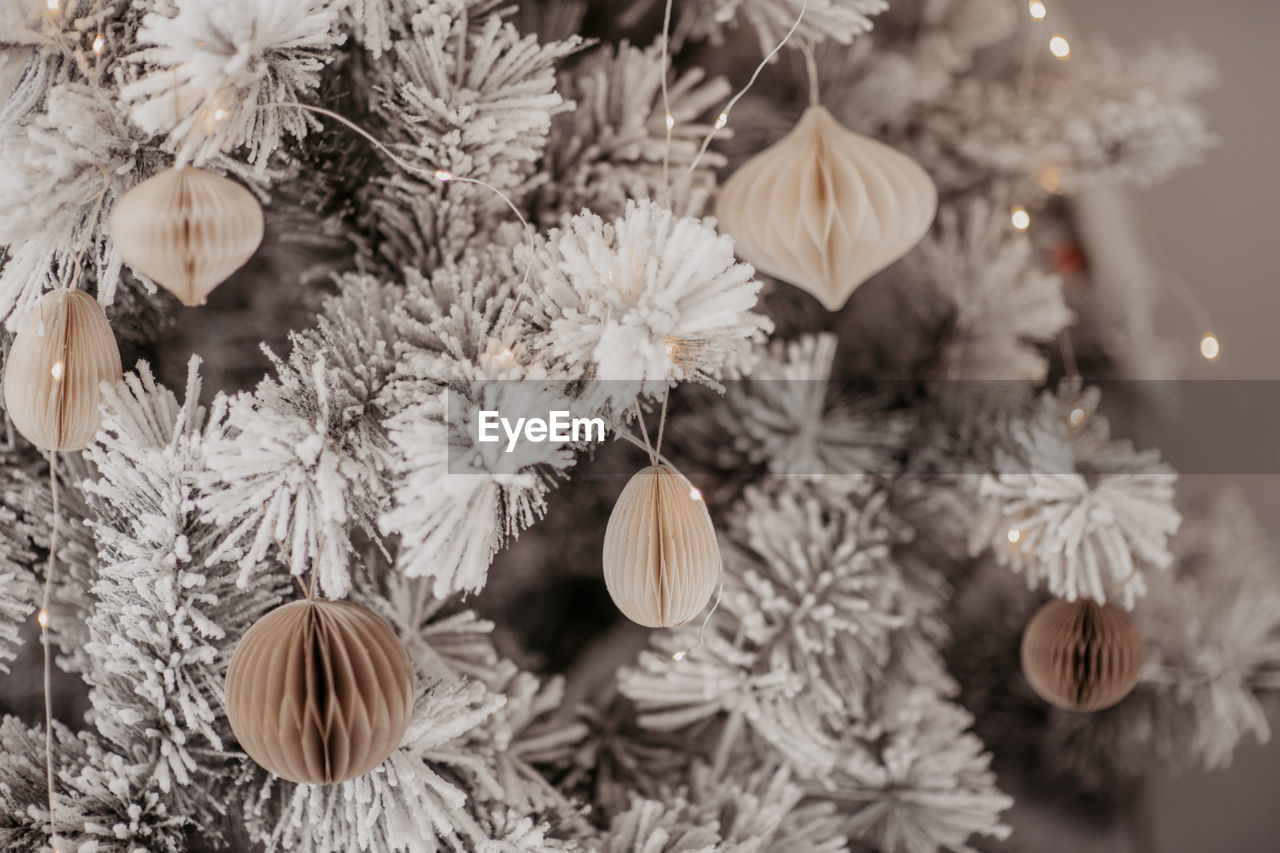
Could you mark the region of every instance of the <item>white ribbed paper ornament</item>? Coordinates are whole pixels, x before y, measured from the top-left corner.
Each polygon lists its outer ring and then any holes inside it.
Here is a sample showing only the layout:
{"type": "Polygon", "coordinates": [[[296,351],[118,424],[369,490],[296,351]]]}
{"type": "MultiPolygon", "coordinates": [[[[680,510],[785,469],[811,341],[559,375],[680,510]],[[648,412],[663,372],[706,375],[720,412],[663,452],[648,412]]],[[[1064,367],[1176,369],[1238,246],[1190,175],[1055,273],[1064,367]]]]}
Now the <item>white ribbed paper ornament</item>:
{"type": "Polygon", "coordinates": [[[204,304],[209,293],[247,261],[260,245],[264,231],[263,210],[250,191],[236,182],[190,165],[167,169],[130,189],[114,206],[109,221],[109,233],[118,252],[134,270],[156,282],[188,306],[204,304]]]}
{"type": "Polygon", "coordinates": [[[915,161],[893,148],[842,127],[823,106],[810,106],[790,134],[744,163],[721,187],[715,210],[722,230],[734,238],[736,254],[762,271],[813,294],[829,311],[839,310],[859,285],[910,250],[926,234],[936,212],[938,191],[927,173],[915,161]]]}
{"type": "Polygon", "coordinates": [[[100,425],[100,382],[118,382],[123,374],[117,343],[101,305],[85,292],[61,289],[46,293],[24,319],[10,349],[4,372],[4,399],[7,413],[17,431],[42,450],[80,451],[92,440],[100,425]]]}
{"type": "Polygon", "coordinates": [[[710,599],[722,567],[715,531],[700,492],[681,474],[663,463],[640,470],[625,486],[614,507],[606,529],[603,551],[603,570],[608,591],[621,612],[631,620],[647,627],[672,627],[686,623],[704,609],[710,599]]]}

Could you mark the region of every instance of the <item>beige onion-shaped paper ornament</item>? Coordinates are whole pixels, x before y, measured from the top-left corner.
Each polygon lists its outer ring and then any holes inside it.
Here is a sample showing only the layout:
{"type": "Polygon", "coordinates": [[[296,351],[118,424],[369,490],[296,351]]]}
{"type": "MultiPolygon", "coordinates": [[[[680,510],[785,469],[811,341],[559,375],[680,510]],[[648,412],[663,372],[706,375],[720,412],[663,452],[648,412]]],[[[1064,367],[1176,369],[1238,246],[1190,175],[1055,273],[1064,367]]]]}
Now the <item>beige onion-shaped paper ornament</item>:
{"type": "Polygon", "coordinates": [[[12,344],[4,370],[4,397],[7,413],[15,428],[38,448],[59,451],[76,451],[88,446],[100,426],[100,382],[118,382],[122,376],[122,365],[116,341],[103,309],[94,298],[81,291],[57,290],[46,293],[26,316],[12,344]]]}
{"type": "Polygon", "coordinates": [[[1036,693],[1046,701],[1062,709],[1076,711],[1097,711],[1111,706],[1122,700],[1136,685],[1142,664],[1143,650],[1141,635],[1127,613],[1118,607],[1082,599],[1076,601],[1052,600],[1038,611],[1025,629],[1021,647],[1022,670],[1036,693]]]}
{"type": "Polygon", "coordinates": [[[620,611],[631,620],[646,627],[675,627],[691,620],[706,607],[722,568],[715,531],[701,494],[683,475],[663,463],[642,469],[630,479],[618,498],[606,528],[603,551],[603,570],[608,591],[620,611]]]}
{"type": "Polygon", "coordinates": [[[937,190],[928,174],[914,160],[893,148],[844,128],[823,106],[810,105],[791,133],[750,159],[731,175],[719,192],[716,210],[721,229],[734,238],[737,254],[763,272],[800,287],[818,299],[831,312],[840,309],[860,284],[910,250],[929,229],[937,208],[937,190]]]}
{"type": "Polygon", "coordinates": [[[202,305],[210,292],[246,262],[260,245],[264,232],[263,212],[256,198],[241,184],[196,167],[172,167],[136,185],[115,203],[109,221],[109,233],[118,252],[133,269],[158,283],[187,306],[202,305]]]}
{"type": "Polygon", "coordinates": [[[409,724],[414,692],[414,675],[406,650],[388,624],[367,609],[345,601],[303,600],[286,604],[265,615],[248,630],[235,649],[226,676],[226,703],[229,723],[241,747],[259,765],[278,776],[298,783],[323,784],[342,782],[359,777],[381,764],[397,748],[409,724]]]}

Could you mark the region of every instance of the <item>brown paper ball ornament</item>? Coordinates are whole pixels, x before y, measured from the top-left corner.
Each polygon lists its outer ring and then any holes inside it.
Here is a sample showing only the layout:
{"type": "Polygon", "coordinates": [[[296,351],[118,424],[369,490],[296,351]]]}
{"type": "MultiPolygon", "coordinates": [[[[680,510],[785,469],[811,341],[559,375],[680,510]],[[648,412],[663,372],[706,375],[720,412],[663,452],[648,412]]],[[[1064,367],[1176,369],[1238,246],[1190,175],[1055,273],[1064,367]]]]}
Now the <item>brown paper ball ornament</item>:
{"type": "Polygon", "coordinates": [[[4,398],[8,416],[18,431],[39,448],[58,451],[79,451],[88,445],[100,426],[100,382],[118,382],[122,376],[122,366],[117,344],[103,309],[95,299],[84,292],[61,289],[46,293],[26,316],[11,346],[4,372],[4,398]]]}
{"type": "Polygon", "coordinates": [[[910,250],[927,232],[937,209],[937,190],[927,172],[910,157],[884,144],[845,129],[822,105],[809,106],[793,130],[778,142],[751,158],[729,177],[718,194],[716,214],[723,231],[733,237],[737,254],[761,271],[795,285],[815,296],[830,312],[840,309],[860,284],[910,250]]]}
{"type": "Polygon", "coordinates": [[[262,209],[253,194],[236,182],[192,166],[172,167],[133,187],[115,203],[109,219],[109,232],[115,248],[134,270],[159,284],[188,306],[203,305],[209,293],[247,261],[259,247],[265,230],[262,209]]]}
{"type": "Polygon", "coordinates": [[[1038,611],[1024,631],[1021,648],[1022,671],[1034,690],[1042,699],[1062,709],[1076,711],[1098,711],[1120,702],[1136,685],[1141,667],[1143,652],[1141,636],[1127,612],[1112,605],[1081,599],[1076,601],[1052,600],[1038,611]]]}
{"type": "Polygon", "coordinates": [[[647,627],[674,627],[689,621],[707,606],[722,567],[715,531],[701,494],[683,475],[663,463],[642,469],[631,478],[618,498],[607,525],[603,549],[603,571],[608,590],[619,610],[632,621],[647,627]]]}
{"type": "Polygon", "coordinates": [[[226,703],[229,723],[241,747],[259,765],[278,776],[298,783],[323,784],[342,782],[359,777],[381,764],[398,746],[408,726],[414,694],[414,677],[408,654],[388,624],[367,609],[345,601],[301,600],[280,607],[265,615],[248,630],[235,649],[226,676],[226,703]]]}

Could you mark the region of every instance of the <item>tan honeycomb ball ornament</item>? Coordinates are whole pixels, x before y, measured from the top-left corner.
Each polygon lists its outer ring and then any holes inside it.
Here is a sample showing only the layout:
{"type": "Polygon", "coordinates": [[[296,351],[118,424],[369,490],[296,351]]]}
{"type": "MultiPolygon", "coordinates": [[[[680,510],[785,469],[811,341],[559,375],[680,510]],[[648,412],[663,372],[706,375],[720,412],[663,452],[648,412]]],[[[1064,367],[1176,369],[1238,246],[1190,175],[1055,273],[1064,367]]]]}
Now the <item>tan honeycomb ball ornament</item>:
{"type": "Polygon", "coordinates": [[[1075,601],[1053,600],[1040,609],[1028,624],[1022,639],[1021,656],[1023,672],[1034,690],[1042,699],[1064,710],[1081,711],[1098,711],[1118,703],[1134,688],[1138,679],[1143,657],[1142,638],[1127,612],[1110,604],[1101,605],[1087,598],[1075,601]]]}
{"type": "Polygon", "coordinates": [[[354,779],[376,768],[397,748],[408,726],[414,694],[414,675],[406,650],[388,624],[367,609],[345,601],[303,600],[286,604],[265,615],[248,630],[235,649],[226,676],[226,703],[229,723],[241,747],[259,765],[283,779],[305,784],[330,784],[354,779]]]}
{"type": "Polygon", "coordinates": [[[130,189],[114,206],[109,221],[109,232],[114,245],[126,262],[137,272],[159,284],[188,306],[203,305],[211,291],[250,259],[262,241],[264,230],[263,212],[256,198],[243,185],[193,166],[178,166],[165,170],[130,189]]]}
{"type": "Polygon", "coordinates": [[[706,607],[721,571],[720,551],[710,516],[700,492],[684,476],[667,465],[661,464],[642,469],[629,480],[618,498],[607,525],[603,549],[603,569],[607,588],[618,609],[630,620],[647,627],[674,627],[688,622],[706,607]]]}
{"type": "Polygon", "coordinates": [[[46,293],[26,316],[11,346],[4,372],[4,400],[8,415],[17,431],[42,450],[77,451],[89,445],[100,426],[101,382],[117,383],[122,378],[122,366],[117,344],[103,309],[95,299],[84,292],[62,289],[46,293]]]}
{"type": "Polygon", "coordinates": [[[793,130],[776,143],[750,159],[729,177],[719,192],[715,211],[722,230],[733,237],[737,254],[763,272],[790,283],[815,296],[830,312],[840,309],[859,285],[910,250],[927,233],[937,208],[937,190],[928,174],[914,160],[893,148],[842,127],[824,106],[810,105],[793,130]]]}

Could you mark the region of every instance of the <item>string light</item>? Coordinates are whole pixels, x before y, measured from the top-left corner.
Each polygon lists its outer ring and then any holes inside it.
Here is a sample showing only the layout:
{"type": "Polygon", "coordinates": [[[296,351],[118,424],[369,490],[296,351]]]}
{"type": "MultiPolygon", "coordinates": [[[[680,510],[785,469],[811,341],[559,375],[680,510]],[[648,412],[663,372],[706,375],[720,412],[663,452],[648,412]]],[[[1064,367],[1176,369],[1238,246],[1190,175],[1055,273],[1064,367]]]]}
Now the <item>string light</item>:
{"type": "Polygon", "coordinates": [[[1062,34],[1054,34],[1049,41],[1049,47],[1050,51],[1055,58],[1064,61],[1070,58],[1071,52],[1070,46],[1068,41],[1062,34]]]}
{"type": "Polygon", "coordinates": [[[46,0],[46,7],[49,11],[54,12],[58,11],[60,6],[60,0],[46,0]]]}
{"type": "Polygon", "coordinates": [[[64,362],[60,360],[54,363],[51,368],[51,376],[55,382],[60,382],[63,377],[65,369],[64,362]]]}
{"type": "Polygon", "coordinates": [[[50,620],[50,615],[47,609],[42,608],[38,611],[37,618],[37,622],[42,630],[47,630],[50,620]]]}
{"type": "Polygon", "coordinates": [[[98,33],[93,40],[92,45],[92,50],[95,55],[101,55],[105,46],[105,38],[102,33],[98,33]]]}
{"type": "Polygon", "coordinates": [[[433,177],[443,183],[447,183],[453,180],[453,174],[446,170],[440,169],[433,172],[433,177]]]}
{"type": "Polygon", "coordinates": [[[1220,354],[1220,344],[1219,340],[1215,334],[1211,332],[1207,332],[1202,337],[1200,343],[1200,353],[1206,360],[1211,361],[1217,360],[1220,354]]]}
{"type": "Polygon", "coordinates": [[[1012,528],[1008,531],[1007,538],[1010,544],[1016,544],[1020,542],[1022,538],[1022,533],[1020,529],[1016,528],[1012,528]]]}
{"type": "Polygon", "coordinates": [[[1047,6],[1040,0],[1029,0],[1028,9],[1031,18],[1036,21],[1043,21],[1047,14],[1047,6]]]}
{"type": "Polygon", "coordinates": [[[685,659],[687,655],[687,650],[679,650],[672,655],[672,659],[677,662],[685,659]]]}
{"type": "Polygon", "coordinates": [[[1071,410],[1068,416],[1068,421],[1071,426],[1078,426],[1083,422],[1085,415],[1083,409],[1076,407],[1071,410]]]}
{"type": "Polygon", "coordinates": [[[717,118],[714,124],[715,129],[718,130],[722,129],[726,126],[728,119],[728,114],[722,111],[717,118]]]}
{"type": "Polygon", "coordinates": [[[695,487],[691,487],[689,495],[692,500],[698,501],[702,500],[702,494],[700,490],[695,487]]]}
{"type": "Polygon", "coordinates": [[[225,120],[229,114],[227,110],[222,108],[218,108],[213,111],[212,115],[214,122],[219,122],[225,120]]]}
{"type": "Polygon", "coordinates": [[[1016,230],[1020,232],[1026,231],[1029,227],[1031,221],[1030,216],[1026,208],[1021,205],[1014,205],[1011,209],[1010,216],[1012,227],[1016,230]]]}
{"type": "Polygon", "coordinates": [[[667,130],[672,130],[675,124],[675,120],[673,115],[667,112],[665,121],[667,130]]]}

